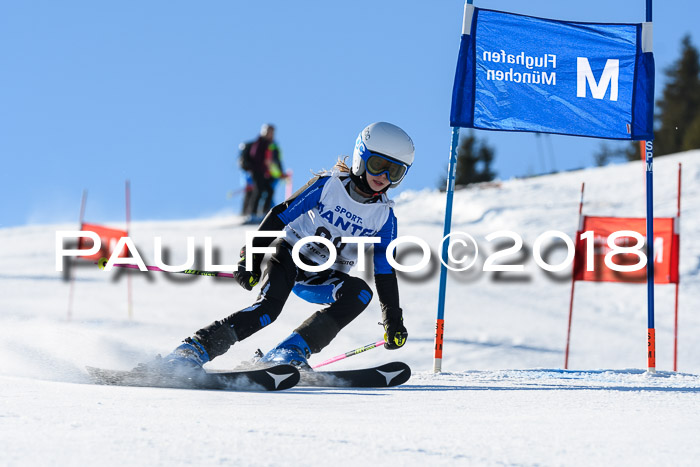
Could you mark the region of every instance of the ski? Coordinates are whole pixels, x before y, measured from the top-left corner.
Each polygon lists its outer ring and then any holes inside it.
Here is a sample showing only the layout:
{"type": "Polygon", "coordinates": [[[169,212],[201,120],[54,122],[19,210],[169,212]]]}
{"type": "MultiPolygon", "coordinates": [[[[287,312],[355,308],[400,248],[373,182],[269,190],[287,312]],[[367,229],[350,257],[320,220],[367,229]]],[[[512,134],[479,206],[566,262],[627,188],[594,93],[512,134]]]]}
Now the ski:
{"type": "Polygon", "coordinates": [[[393,362],[375,367],[351,370],[329,371],[300,371],[301,378],[298,386],[341,387],[352,387],[373,388],[398,386],[408,381],[411,375],[410,367],[406,364],[402,362],[393,362]]]}
{"type": "Polygon", "coordinates": [[[296,385],[300,379],[299,371],[291,365],[275,365],[270,367],[230,371],[207,371],[194,373],[170,374],[145,370],[139,367],[132,371],[113,370],[91,367],[87,367],[88,374],[93,382],[97,384],[109,385],[193,389],[244,391],[275,391],[288,389],[296,385]]]}

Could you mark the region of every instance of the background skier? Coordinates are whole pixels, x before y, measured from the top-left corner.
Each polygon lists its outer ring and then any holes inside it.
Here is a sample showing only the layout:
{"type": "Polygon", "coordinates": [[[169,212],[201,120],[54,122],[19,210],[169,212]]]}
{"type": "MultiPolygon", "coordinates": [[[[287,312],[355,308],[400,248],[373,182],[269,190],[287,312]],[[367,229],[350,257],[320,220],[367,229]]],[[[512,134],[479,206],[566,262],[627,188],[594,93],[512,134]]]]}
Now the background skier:
{"type": "Polygon", "coordinates": [[[275,127],[271,124],[263,124],[258,138],[254,141],[241,144],[240,149],[239,164],[246,174],[246,186],[243,204],[243,214],[248,216],[248,221],[259,221],[265,213],[269,211],[272,205],[275,187],[279,179],[283,177],[282,158],[279,146],[274,139],[275,127]]]}

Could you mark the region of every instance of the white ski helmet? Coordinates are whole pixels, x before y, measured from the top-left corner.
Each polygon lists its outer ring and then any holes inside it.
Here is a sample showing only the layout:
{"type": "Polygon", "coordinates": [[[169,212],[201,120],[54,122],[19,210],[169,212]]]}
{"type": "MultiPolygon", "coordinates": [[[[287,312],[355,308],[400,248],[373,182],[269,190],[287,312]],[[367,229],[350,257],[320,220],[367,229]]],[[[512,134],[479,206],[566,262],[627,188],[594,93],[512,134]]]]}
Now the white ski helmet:
{"type": "Polygon", "coordinates": [[[374,175],[380,175],[385,172],[392,188],[398,186],[410,168],[414,160],[414,145],[407,133],[397,126],[386,122],[377,122],[371,124],[362,130],[357,139],[353,154],[352,167],[352,174],[360,178],[366,171],[374,175]]]}

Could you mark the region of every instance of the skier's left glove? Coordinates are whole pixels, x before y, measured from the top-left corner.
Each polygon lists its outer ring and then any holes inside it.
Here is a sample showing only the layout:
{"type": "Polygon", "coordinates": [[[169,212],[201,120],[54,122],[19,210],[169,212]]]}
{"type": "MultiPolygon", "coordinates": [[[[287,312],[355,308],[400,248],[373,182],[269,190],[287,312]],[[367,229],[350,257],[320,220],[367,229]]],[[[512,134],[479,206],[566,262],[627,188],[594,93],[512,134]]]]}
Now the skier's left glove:
{"type": "Polygon", "coordinates": [[[383,309],[383,326],[385,331],[384,338],[385,342],[384,347],[387,349],[397,349],[402,347],[406,342],[408,334],[406,329],[403,323],[402,310],[401,308],[387,308],[389,307],[383,309]]]}
{"type": "Polygon", "coordinates": [[[258,283],[262,274],[261,270],[261,266],[263,255],[259,254],[253,255],[252,262],[252,271],[246,271],[246,248],[243,247],[240,252],[240,259],[238,263],[238,269],[233,273],[234,277],[242,287],[249,291],[253,289],[258,283]]]}

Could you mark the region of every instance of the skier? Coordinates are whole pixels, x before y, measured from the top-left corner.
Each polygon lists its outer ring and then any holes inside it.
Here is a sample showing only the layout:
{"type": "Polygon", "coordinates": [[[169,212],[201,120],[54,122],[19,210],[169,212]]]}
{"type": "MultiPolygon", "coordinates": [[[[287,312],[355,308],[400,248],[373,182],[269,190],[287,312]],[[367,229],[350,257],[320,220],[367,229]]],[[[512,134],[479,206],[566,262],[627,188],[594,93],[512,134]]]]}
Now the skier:
{"type": "MultiPolygon", "coordinates": [[[[347,273],[357,260],[358,244],[339,241],[343,237],[378,237],[380,241],[374,244],[374,279],[381,306],[386,349],[397,349],[403,346],[408,336],[403,320],[396,275],[385,257],[387,246],[397,235],[397,222],[385,191],[400,184],[415,159],[413,140],[400,128],[387,122],[378,122],[365,127],[356,139],[351,168],[340,159],[331,171],[318,174],[289,199],[271,209],[259,226],[260,231],[284,231],[286,236],[276,241],[275,252],[270,258],[260,293],[254,304],[197,331],[163,360],[164,366],[171,369],[201,369],[204,364],[228,351],[235,342],[245,339],[273,322],[279,315],[291,291],[307,301],[328,306],[314,313],[273,349],[261,357],[262,362],[288,363],[303,369],[309,369],[307,359],[328,345],[341,329],[347,325],[367,307],[373,295],[370,286],[363,280],[347,273]],[[307,236],[323,236],[336,246],[337,258],[330,268],[320,272],[309,272],[297,266],[293,260],[292,247],[307,236]]],[[[252,254],[252,269],[246,269],[247,252],[243,246],[235,277],[242,287],[251,291],[261,279],[261,265],[264,254],[252,254]]],[[[319,242],[303,244],[300,251],[301,260],[310,265],[325,264],[329,250],[319,242]]],[[[254,247],[268,247],[275,239],[268,237],[257,237],[253,242],[254,247]]]]}

